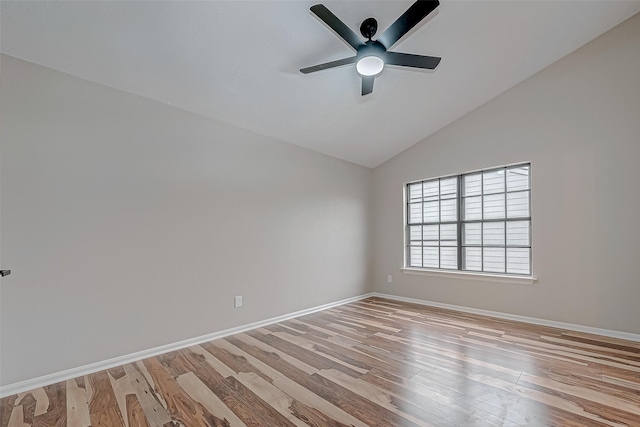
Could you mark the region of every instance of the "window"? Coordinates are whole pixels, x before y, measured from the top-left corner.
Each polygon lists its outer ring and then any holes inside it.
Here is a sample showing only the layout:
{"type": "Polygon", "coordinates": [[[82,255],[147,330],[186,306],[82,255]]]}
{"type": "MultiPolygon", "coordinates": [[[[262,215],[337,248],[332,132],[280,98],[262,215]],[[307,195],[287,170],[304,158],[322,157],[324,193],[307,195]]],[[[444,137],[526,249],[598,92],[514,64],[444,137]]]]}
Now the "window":
{"type": "Polygon", "coordinates": [[[491,169],[454,176],[426,180],[406,184],[406,267],[415,268],[457,270],[531,276],[531,270],[530,164],[511,166],[491,169]]]}

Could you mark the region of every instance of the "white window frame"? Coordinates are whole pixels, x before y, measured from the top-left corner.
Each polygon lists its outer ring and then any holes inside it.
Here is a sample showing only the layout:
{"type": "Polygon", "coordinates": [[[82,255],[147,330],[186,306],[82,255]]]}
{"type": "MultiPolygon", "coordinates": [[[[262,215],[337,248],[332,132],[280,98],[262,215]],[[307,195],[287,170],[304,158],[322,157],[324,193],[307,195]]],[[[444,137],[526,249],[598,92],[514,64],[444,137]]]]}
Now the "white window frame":
{"type": "MultiPolygon", "coordinates": [[[[463,173],[418,180],[404,183],[403,190],[403,273],[467,279],[522,284],[532,284],[536,279],[533,274],[531,199],[532,190],[531,181],[531,162],[520,162],[507,165],[487,168],[463,173]],[[445,180],[455,178],[457,185],[456,201],[457,221],[455,221],[457,233],[457,269],[432,268],[410,265],[410,243],[409,230],[411,225],[446,224],[452,221],[442,222],[440,217],[438,223],[425,223],[423,215],[421,223],[409,223],[409,186],[413,184],[445,180]],[[484,206],[481,204],[481,219],[463,220],[463,201],[470,196],[463,195],[463,183],[464,177],[474,175],[488,173],[500,170],[504,170],[505,181],[503,191],[494,194],[504,194],[505,200],[505,211],[504,218],[490,219],[484,219],[484,206]],[[516,168],[528,166],[528,191],[528,195],[529,217],[507,218],[507,196],[510,192],[506,184],[508,171],[516,168]],[[481,247],[481,260],[483,260],[482,254],[485,248],[499,248],[505,250],[505,272],[492,272],[463,269],[463,252],[465,247],[481,247]],[[483,240],[479,245],[470,246],[463,243],[463,228],[465,224],[480,223],[482,229],[485,223],[504,222],[505,231],[504,246],[495,246],[485,245],[483,240]],[[516,247],[529,248],[529,274],[523,274],[507,273],[507,249],[516,247]],[[529,246],[523,245],[516,246],[508,244],[506,230],[508,222],[529,221],[529,246]]],[[[481,199],[484,203],[484,190],[481,183],[481,199]]],[[[420,246],[425,247],[423,241],[420,246]]],[[[443,197],[439,194],[439,200],[443,197]]]]}

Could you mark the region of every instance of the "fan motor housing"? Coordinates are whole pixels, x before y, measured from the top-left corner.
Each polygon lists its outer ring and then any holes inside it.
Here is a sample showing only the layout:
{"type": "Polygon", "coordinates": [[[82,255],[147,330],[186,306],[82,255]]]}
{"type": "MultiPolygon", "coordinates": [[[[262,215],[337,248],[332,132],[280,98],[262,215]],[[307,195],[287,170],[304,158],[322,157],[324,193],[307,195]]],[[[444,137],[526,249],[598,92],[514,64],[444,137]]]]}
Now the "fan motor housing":
{"type": "Polygon", "coordinates": [[[360,31],[363,36],[369,40],[376,34],[378,26],[376,18],[366,18],[362,23],[360,27],[360,31]]]}
{"type": "Polygon", "coordinates": [[[384,53],[386,52],[386,48],[379,42],[370,40],[365,43],[365,45],[358,49],[356,56],[356,61],[364,57],[369,56],[378,56],[384,59],[384,53]]]}

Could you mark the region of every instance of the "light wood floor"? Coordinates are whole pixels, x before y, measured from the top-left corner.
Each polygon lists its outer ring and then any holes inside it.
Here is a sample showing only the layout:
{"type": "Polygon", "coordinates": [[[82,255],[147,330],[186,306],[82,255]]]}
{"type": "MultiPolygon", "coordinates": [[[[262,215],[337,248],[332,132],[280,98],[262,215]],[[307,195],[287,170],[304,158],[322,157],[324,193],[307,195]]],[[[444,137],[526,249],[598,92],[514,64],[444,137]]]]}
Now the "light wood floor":
{"type": "Polygon", "coordinates": [[[295,426],[640,426],[640,343],[636,343],[380,299],[372,298],[288,321],[16,395],[0,400],[0,427],[61,426],[295,426]]]}

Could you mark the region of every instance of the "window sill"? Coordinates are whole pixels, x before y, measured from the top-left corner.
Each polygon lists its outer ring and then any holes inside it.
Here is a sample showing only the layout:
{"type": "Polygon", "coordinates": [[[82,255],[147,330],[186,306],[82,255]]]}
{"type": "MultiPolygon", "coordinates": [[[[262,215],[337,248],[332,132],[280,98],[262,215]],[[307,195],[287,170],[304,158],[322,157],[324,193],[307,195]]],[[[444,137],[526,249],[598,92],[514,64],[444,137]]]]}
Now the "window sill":
{"type": "Polygon", "coordinates": [[[436,270],[431,269],[403,268],[401,269],[404,274],[421,275],[440,277],[445,277],[455,279],[486,281],[497,283],[505,283],[525,285],[532,285],[538,278],[531,276],[517,276],[496,274],[461,271],[436,270]]]}

